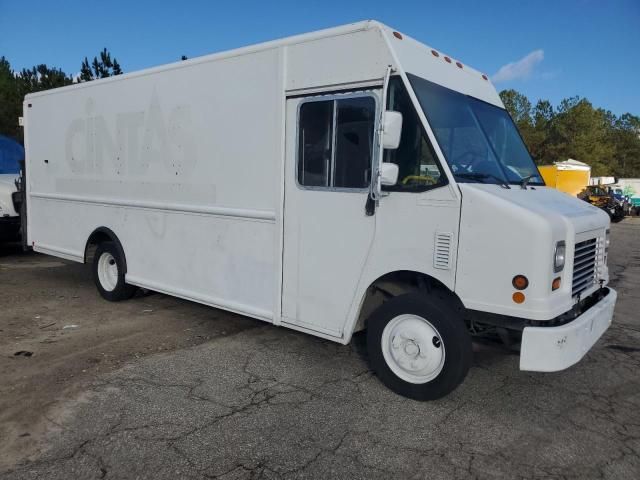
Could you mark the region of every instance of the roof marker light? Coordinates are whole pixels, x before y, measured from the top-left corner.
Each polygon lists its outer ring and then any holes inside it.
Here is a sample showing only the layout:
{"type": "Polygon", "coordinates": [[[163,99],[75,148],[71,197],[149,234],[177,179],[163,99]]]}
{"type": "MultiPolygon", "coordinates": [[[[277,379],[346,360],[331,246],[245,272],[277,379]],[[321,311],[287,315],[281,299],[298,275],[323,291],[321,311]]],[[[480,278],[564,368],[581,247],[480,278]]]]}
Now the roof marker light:
{"type": "Polygon", "coordinates": [[[403,38],[402,34],[396,31],[394,31],[393,34],[397,39],[402,40],[403,38]]]}
{"type": "Polygon", "coordinates": [[[456,62],[456,65],[461,69],[463,68],[463,64],[462,66],[461,62],[456,62]]]}
{"type": "Polygon", "coordinates": [[[482,78],[486,81],[488,81],[488,77],[484,74],[482,74],[482,78]]]}
{"type": "Polygon", "coordinates": [[[447,63],[452,63],[452,60],[447,56],[445,56],[444,59],[447,63]]]}
{"type": "Polygon", "coordinates": [[[433,56],[438,57],[439,57],[439,53],[436,51],[432,49],[431,52],[433,56]]]}

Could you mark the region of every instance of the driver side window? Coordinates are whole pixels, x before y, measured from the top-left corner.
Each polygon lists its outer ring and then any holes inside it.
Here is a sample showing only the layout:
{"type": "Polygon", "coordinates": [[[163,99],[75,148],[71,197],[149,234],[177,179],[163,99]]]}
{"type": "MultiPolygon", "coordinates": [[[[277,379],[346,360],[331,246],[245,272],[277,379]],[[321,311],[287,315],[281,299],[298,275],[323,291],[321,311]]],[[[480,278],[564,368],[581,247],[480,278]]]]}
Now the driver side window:
{"type": "Polygon", "coordinates": [[[297,176],[298,184],[303,187],[364,190],[370,185],[372,161],[374,153],[374,133],[376,114],[376,98],[369,94],[351,94],[350,96],[338,97],[327,100],[312,98],[301,104],[299,112],[299,135],[297,176]]]}
{"type": "Polygon", "coordinates": [[[399,77],[392,77],[389,84],[387,108],[402,113],[403,121],[401,140],[398,148],[394,150],[385,150],[384,161],[397,164],[399,168],[398,184],[383,189],[389,191],[421,192],[447,184],[447,179],[437,159],[435,152],[415,110],[404,85],[399,77]]]}

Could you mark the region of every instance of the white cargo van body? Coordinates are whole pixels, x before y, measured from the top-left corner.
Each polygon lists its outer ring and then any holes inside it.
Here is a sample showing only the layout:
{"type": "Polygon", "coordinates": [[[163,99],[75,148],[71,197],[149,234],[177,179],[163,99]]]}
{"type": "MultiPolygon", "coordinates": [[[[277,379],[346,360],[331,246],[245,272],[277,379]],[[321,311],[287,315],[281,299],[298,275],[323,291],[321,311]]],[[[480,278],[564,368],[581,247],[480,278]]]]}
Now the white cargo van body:
{"type": "MultiPolygon", "coordinates": [[[[437,318],[453,315],[463,328],[484,325],[513,328],[522,335],[522,368],[554,371],[577,362],[610,323],[616,292],[603,288],[607,281],[604,245],[608,218],[597,209],[538,186],[519,185],[524,170],[507,166],[518,182],[486,181],[497,175],[479,172],[484,159],[452,160],[460,146],[479,141],[456,143],[453,127],[479,135],[472,120],[428,117],[449,111],[446,102],[477,101],[475,118],[505,114],[493,85],[481,73],[376,22],[364,22],[28,96],[24,106],[28,185],[28,239],[35,250],[84,263],[98,244],[112,244],[93,265],[100,293],[130,284],[215,306],[347,344],[373,310],[381,341],[373,340],[390,372],[377,372],[392,389],[415,398],[434,398],[450,391],[465,375],[471,348],[466,330],[447,331],[437,318]],[[597,243],[588,284],[575,295],[572,283],[574,245],[583,239],[597,243]],[[434,311],[420,316],[415,310],[384,320],[384,308],[401,307],[405,298],[434,311]],[[595,321],[592,308],[580,316],[575,306],[599,291],[596,306],[604,310],[595,321]],[[387,110],[402,112],[402,140],[392,146],[391,116],[387,110]],[[517,275],[527,276],[526,301],[512,300],[517,275]],[[566,250],[566,268],[558,271],[551,261],[561,242],[566,250]],[[447,304],[412,298],[437,291],[447,304]],[[571,344],[555,357],[548,354],[562,337],[571,344]],[[557,319],[570,311],[581,325],[557,319]],[[528,321],[548,321],[559,326],[544,328],[528,321]],[[442,383],[426,395],[420,386],[442,383]],[[551,291],[553,277],[559,278],[559,287],[551,291]],[[453,373],[451,364],[465,364],[453,373]],[[593,327],[585,334],[584,321],[593,327]],[[423,108],[434,97],[433,107],[423,108]]],[[[489,136],[482,154],[495,158],[500,153],[489,136]]]]}

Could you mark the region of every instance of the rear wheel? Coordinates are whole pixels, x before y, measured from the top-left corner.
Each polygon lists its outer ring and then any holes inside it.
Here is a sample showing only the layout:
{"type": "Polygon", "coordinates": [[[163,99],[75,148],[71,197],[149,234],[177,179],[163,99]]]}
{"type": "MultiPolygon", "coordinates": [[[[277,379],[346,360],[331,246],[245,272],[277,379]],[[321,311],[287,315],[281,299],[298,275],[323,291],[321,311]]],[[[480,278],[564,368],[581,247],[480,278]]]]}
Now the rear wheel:
{"type": "Polygon", "coordinates": [[[472,355],[471,339],[460,316],[442,300],[412,293],[396,297],[385,303],[374,312],[368,321],[367,334],[367,342],[371,367],[386,386],[398,394],[418,400],[433,400],[445,396],[457,387],[464,379],[470,367],[472,355]]]}
{"type": "Polygon", "coordinates": [[[94,256],[93,265],[94,280],[99,292],[103,298],[109,301],[119,301],[131,298],[136,293],[136,287],[125,283],[124,266],[125,265],[123,256],[114,242],[102,242],[97,248],[94,256]]]}

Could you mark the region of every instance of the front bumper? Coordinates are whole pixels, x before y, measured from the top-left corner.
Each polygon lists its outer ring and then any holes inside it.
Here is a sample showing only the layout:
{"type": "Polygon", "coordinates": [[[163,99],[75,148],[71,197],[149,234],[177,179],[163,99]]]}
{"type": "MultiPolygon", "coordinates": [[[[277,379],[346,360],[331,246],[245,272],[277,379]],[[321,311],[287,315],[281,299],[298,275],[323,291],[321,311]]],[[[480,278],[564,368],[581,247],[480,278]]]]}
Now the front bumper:
{"type": "Polygon", "coordinates": [[[560,326],[548,326],[525,327],[522,336],[520,356],[520,370],[548,372],[563,370],[577,363],[597,341],[607,329],[611,325],[617,294],[614,290],[609,288],[608,294],[590,308],[570,322],[560,326]]]}

